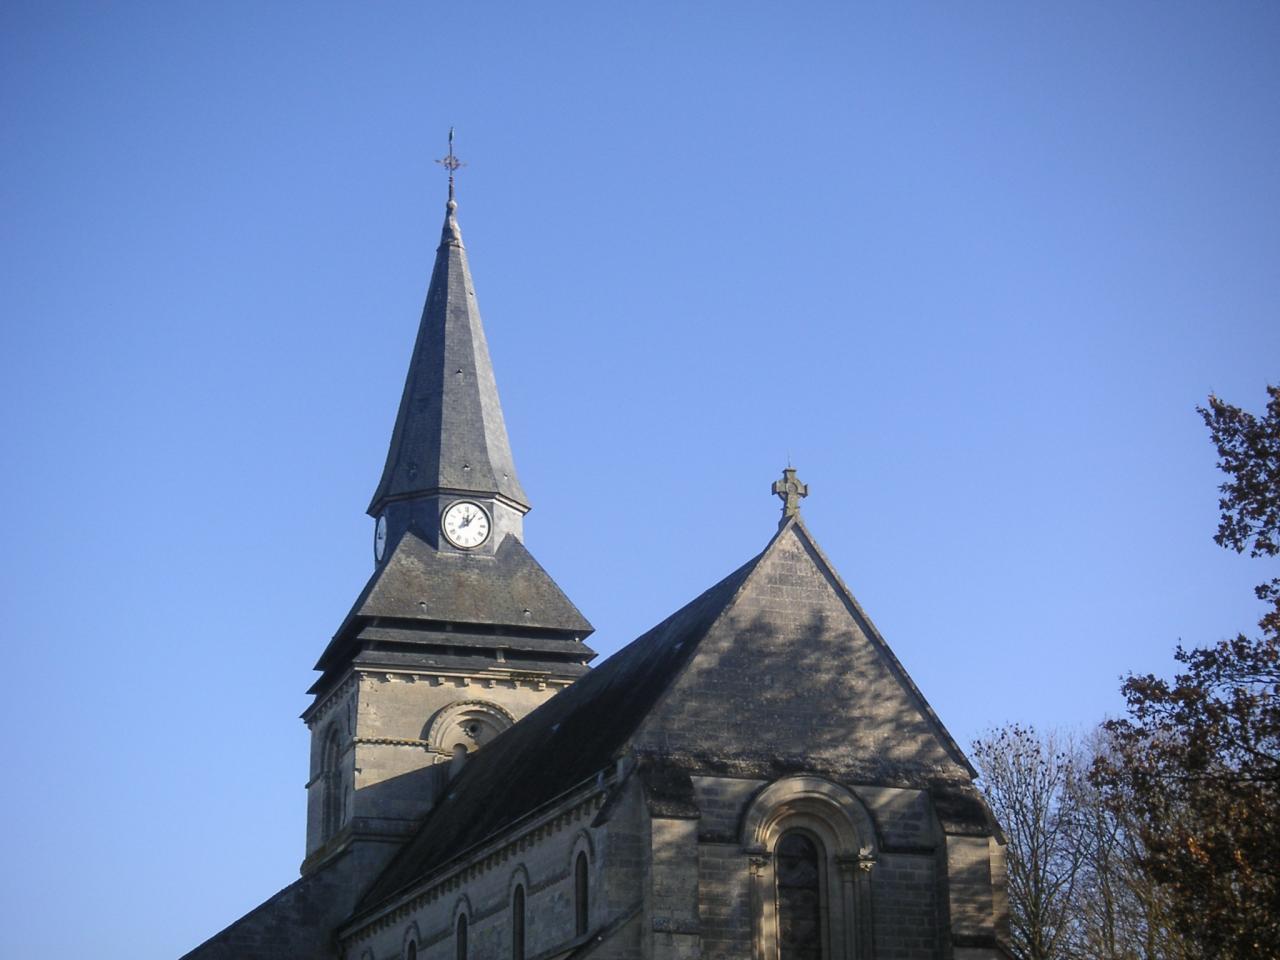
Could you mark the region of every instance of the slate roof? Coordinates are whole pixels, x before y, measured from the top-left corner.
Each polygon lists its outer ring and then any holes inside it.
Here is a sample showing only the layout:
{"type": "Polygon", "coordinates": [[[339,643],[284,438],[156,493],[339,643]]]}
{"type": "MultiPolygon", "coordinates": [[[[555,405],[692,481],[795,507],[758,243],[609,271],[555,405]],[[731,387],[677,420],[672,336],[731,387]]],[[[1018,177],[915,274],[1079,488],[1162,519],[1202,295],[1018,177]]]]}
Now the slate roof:
{"type": "Polygon", "coordinates": [[[360,638],[370,641],[409,645],[422,644],[463,648],[506,649],[519,651],[558,654],[580,654],[583,648],[580,642],[563,639],[545,639],[536,637],[489,633],[465,634],[451,631],[424,629],[407,629],[394,627],[366,626],[359,633],[360,638]]]}
{"type": "Polygon", "coordinates": [[[764,554],[763,552],[608,659],[606,662],[536,709],[470,759],[413,839],[409,841],[365,895],[356,911],[361,913],[420,880],[476,844],[609,766],[680,670],[764,554]]]}
{"type": "Polygon", "coordinates": [[[499,495],[527,509],[529,504],[517,477],[480,314],[459,229],[455,218],[456,202],[449,197],[445,223],[382,477],[367,512],[376,517],[387,500],[430,493],[442,489],[499,495]]]}
{"type": "MultiPolygon", "coordinates": [[[[477,656],[473,653],[466,655],[449,654],[430,649],[419,652],[379,649],[372,652],[358,653],[351,661],[352,667],[374,669],[398,668],[420,673],[460,671],[473,674],[477,669],[477,656]]],[[[589,669],[583,661],[588,657],[581,652],[585,649],[580,644],[578,655],[572,659],[524,658],[500,662],[492,661],[493,667],[501,667],[505,674],[525,673],[543,678],[550,676],[572,679],[587,673],[589,669]]]]}
{"type": "MultiPolygon", "coordinates": [[[[517,639],[521,634],[548,639],[584,638],[594,629],[516,536],[507,535],[493,556],[438,551],[410,530],[395,544],[385,562],[377,568],[318,662],[317,670],[331,671],[344,665],[362,641],[408,642],[408,635],[367,634],[368,629],[388,626],[417,631],[419,642],[440,644],[438,631],[430,629],[442,624],[474,626],[482,633],[493,634],[495,626],[508,634],[494,647],[507,646],[523,649],[517,639]]],[[[580,653],[574,658],[583,663],[595,654],[583,643],[569,639],[580,653]]],[[[550,653],[552,648],[537,644],[530,648],[550,653]]],[[[463,639],[456,646],[476,645],[463,639]]],[[[313,690],[325,685],[323,677],[313,690]]]]}

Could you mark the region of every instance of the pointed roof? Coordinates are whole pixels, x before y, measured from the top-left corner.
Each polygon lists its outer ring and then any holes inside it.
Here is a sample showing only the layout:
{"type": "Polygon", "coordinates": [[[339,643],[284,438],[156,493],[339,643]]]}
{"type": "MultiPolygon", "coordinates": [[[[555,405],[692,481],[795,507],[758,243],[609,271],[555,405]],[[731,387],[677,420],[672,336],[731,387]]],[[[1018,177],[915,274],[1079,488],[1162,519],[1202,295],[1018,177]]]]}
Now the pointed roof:
{"type": "MultiPolygon", "coordinates": [[[[984,814],[969,781],[976,773],[815,543],[797,514],[787,517],[764,551],[518,722],[470,759],[446,794],[365,895],[356,912],[365,913],[440,870],[475,846],[589,779],[629,749],[702,770],[724,765],[737,776],[772,778],[792,765],[838,767],[857,782],[910,784],[947,798],[960,815],[980,822],[984,814]],[[836,673],[853,683],[842,691],[855,710],[886,695],[902,707],[890,725],[909,728],[917,743],[932,737],[932,750],[904,757],[887,748],[873,717],[865,713],[855,726],[812,731],[840,749],[845,742],[859,744],[852,754],[831,754],[815,741],[813,757],[791,758],[770,747],[765,756],[735,750],[713,758],[687,753],[663,717],[669,704],[677,714],[694,706],[681,691],[699,672],[733,696],[735,679],[725,655],[776,658],[767,666],[774,700],[760,715],[783,708],[776,696],[789,685],[800,701],[810,693],[796,685],[836,673]],[[790,629],[768,623],[768,608],[788,583],[807,591],[816,581],[828,584],[813,610],[782,610],[790,629]],[[813,642],[826,632],[842,660],[808,663],[795,660],[797,646],[813,642]],[[829,612],[831,602],[846,610],[857,636],[843,626],[829,630],[805,614],[829,612]]],[[[687,732],[693,741],[708,735],[713,724],[696,724],[687,732]]],[[[743,740],[742,727],[749,718],[739,717],[728,725],[743,740]]],[[[847,724],[832,708],[827,726],[847,724]]],[[[706,688],[691,691],[696,700],[706,695],[706,688]]],[[[732,715],[716,702],[720,718],[732,715]]]]}
{"type": "Polygon", "coordinates": [[[456,217],[451,185],[445,220],[416,341],[382,477],[367,512],[376,517],[386,501],[447,490],[496,495],[527,512],[530,506],[517,477],[481,318],[456,217]]]}
{"type": "Polygon", "coordinates": [[[695,767],[730,767],[739,775],[776,776],[780,770],[820,769],[849,782],[923,786],[976,779],[974,768],[817,543],[798,513],[786,517],[739,595],[699,643],[699,653],[672,684],[666,698],[670,705],[656,708],[632,742],[640,750],[659,748],[665,755],[695,767]],[[734,726],[714,726],[745,699],[774,720],[744,739],[734,726]],[[824,704],[821,712],[811,710],[814,702],[824,704]]]}

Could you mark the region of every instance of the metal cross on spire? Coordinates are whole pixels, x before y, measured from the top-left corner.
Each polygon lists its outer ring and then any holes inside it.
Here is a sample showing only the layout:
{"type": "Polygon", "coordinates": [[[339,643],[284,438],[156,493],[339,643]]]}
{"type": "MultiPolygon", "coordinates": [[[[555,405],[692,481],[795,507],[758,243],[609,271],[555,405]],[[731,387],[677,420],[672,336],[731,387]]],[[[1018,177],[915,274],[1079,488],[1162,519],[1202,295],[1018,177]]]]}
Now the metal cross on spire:
{"type": "Polygon", "coordinates": [[[808,495],[808,486],[797,478],[797,470],[789,465],[783,471],[783,477],[772,484],[772,492],[784,501],[782,522],[799,514],[800,500],[808,495]]]}
{"type": "Polygon", "coordinates": [[[449,132],[448,139],[449,151],[447,157],[435,160],[448,170],[449,194],[450,201],[454,198],[454,173],[465,164],[453,153],[454,129],[451,125],[449,132]]]}

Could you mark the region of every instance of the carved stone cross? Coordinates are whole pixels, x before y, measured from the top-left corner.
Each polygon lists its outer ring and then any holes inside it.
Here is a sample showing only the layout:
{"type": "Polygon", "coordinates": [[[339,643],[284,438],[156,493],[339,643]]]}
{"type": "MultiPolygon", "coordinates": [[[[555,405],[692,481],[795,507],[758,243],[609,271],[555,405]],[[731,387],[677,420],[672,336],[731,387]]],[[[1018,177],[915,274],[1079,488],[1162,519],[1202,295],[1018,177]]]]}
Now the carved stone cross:
{"type": "Polygon", "coordinates": [[[783,500],[783,520],[798,515],[800,506],[800,499],[808,495],[808,486],[797,479],[795,468],[789,467],[784,469],[782,479],[774,482],[772,486],[772,492],[783,500]]]}

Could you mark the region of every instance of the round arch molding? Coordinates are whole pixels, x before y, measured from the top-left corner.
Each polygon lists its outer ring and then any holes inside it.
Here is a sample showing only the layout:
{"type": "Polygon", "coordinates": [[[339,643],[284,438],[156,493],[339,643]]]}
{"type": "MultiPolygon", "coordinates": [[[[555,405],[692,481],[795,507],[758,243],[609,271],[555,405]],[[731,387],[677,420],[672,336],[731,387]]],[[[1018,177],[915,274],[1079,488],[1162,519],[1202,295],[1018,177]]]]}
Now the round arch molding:
{"type": "Polygon", "coordinates": [[[427,741],[433,751],[443,756],[452,756],[460,745],[469,753],[482,746],[514,724],[514,718],[507,710],[495,703],[483,700],[463,700],[447,705],[435,713],[424,730],[422,739],[427,741]]]}
{"type": "Polygon", "coordinates": [[[810,776],[794,776],[772,782],[755,796],[743,816],[740,839],[744,849],[753,852],[771,849],[786,821],[800,814],[809,814],[825,821],[835,834],[839,845],[838,856],[875,861],[877,842],[873,823],[862,802],[848,789],[823,779],[810,776]]]}

